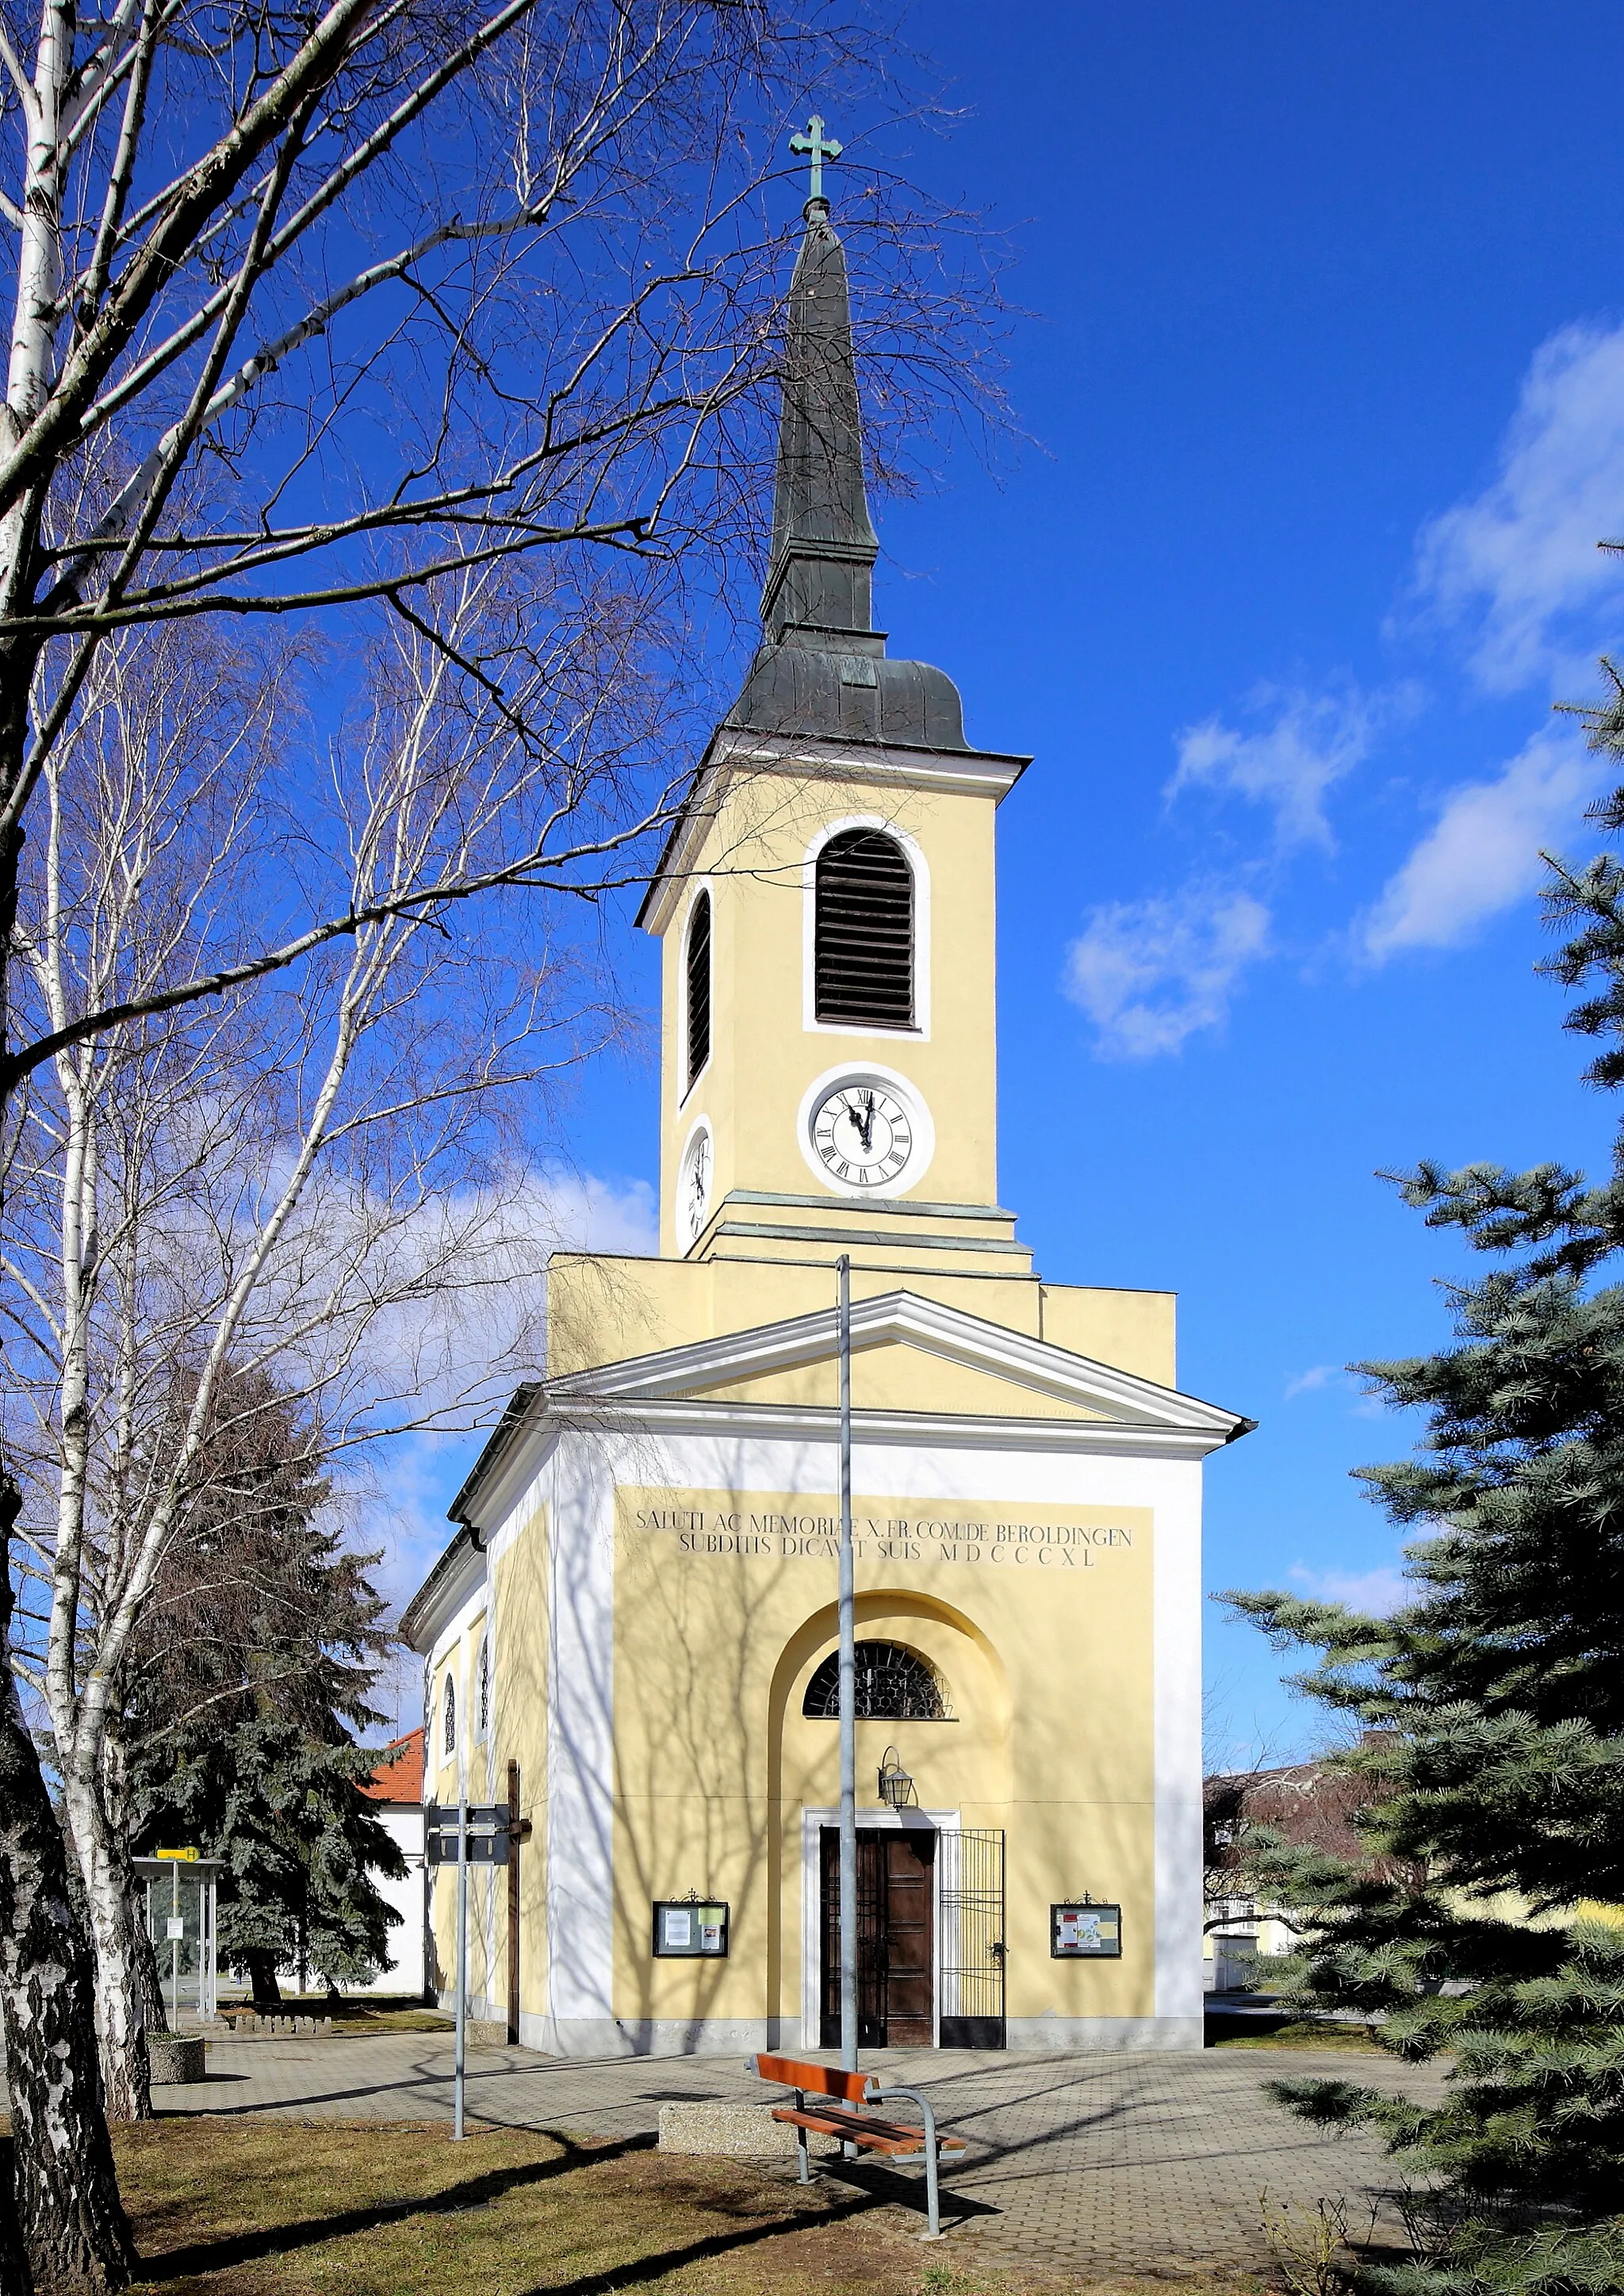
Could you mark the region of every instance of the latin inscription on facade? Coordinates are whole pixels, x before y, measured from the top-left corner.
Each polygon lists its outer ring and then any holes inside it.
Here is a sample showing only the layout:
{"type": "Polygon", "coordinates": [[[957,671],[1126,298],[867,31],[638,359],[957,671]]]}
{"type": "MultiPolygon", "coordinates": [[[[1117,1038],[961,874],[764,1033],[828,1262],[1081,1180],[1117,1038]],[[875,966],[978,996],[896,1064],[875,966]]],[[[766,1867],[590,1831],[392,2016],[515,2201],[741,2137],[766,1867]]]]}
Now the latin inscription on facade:
{"type": "MultiPolygon", "coordinates": [[[[874,1510],[872,1505],[853,1510],[854,1554],[858,1562],[969,1564],[1032,1571],[1095,1570],[1145,1541],[1146,1523],[1022,1519],[1018,1511],[988,1518],[950,1512],[874,1510]]],[[[678,1553],[688,1557],[763,1561],[830,1560],[838,1556],[839,1514],[814,1505],[800,1509],[718,1505],[695,1499],[690,1504],[644,1503],[627,1509],[628,1522],[638,1531],[671,1541],[678,1553]]]]}

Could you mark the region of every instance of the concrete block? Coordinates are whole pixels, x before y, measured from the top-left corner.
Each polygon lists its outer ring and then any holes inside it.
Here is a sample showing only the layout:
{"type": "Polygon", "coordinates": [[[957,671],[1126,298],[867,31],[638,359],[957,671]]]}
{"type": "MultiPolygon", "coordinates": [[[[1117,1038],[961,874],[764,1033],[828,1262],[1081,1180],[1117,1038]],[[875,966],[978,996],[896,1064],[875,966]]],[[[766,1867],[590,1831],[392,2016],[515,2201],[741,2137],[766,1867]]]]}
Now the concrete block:
{"type": "Polygon", "coordinates": [[[465,2031],[467,2046],[471,2047],[490,2048],[508,2046],[508,2027],[504,2019],[470,2019],[466,2021],[465,2031]]]}
{"type": "Polygon", "coordinates": [[[150,2075],[153,2083],[181,2084],[201,2082],[205,2077],[205,2043],[202,2038],[151,2034],[147,2038],[150,2075]]]}
{"type": "MultiPolygon", "coordinates": [[[[745,2104],[709,2102],[669,2102],[660,2108],[658,2144],[661,2152],[690,2155],[715,2155],[740,2158],[793,2158],[796,2151],[796,2130],[789,2125],[773,2120],[770,2104],[745,2104]]],[[[835,2137],[814,2132],[808,2136],[810,2152],[820,2156],[838,2152],[840,2144],[835,2137]]]]}

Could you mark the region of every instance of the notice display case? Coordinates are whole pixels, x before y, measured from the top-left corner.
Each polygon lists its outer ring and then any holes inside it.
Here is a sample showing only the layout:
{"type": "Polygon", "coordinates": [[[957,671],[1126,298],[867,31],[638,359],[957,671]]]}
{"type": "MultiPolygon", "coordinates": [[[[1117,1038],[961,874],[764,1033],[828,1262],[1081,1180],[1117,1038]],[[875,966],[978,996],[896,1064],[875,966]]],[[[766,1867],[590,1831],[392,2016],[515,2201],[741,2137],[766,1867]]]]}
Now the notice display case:
{"type": "Polygon", "coordinates": [[[725,1902],[693,1898],[653,1901],[653,1953],[656,1957],[726,1957],[728,1951],[729,1906],[725,1902]]]}
{"type": "Polygon", "coordinates": [[[1051,1905],[1051,1956],[1054,1958],[1093,1957],[1121,1957],[1121,1923],[1120,1905],[1087,1900],[1051,1905]]]}

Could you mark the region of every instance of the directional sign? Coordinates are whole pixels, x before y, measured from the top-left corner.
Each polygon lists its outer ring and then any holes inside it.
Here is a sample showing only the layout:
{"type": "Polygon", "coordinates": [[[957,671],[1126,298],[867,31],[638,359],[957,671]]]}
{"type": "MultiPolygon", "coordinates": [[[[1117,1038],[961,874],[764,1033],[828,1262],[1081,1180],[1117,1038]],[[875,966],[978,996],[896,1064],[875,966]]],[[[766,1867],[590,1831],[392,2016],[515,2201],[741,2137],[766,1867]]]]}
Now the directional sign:
{"type": "MultiPolygon", "coordinates": [[[[511,1845],[506,1833],[488,1831],[476,1833],[471,1829],[466,1837],[466,1857],[469,1864],[508,1865],[511,1845]]],[[[431,1866],[453,1865],[459,1863],[459,1836],[455,1828],[447,1831],[431,1832],[427,1834],[427,1861],[431,1866]]]]}
{"type": "MultiPolygon", "coordinates": [[[[467,1808],[467,1822],[471,1831],[506,1830],[512,1822],[508,1804],[479,1805],[470,1803],[467,1808]]],[[[431,1829],[456,1831],[462,1822],[459,1805],[431,1805],[425,1810],[426,1823],[431,1829]]]]}

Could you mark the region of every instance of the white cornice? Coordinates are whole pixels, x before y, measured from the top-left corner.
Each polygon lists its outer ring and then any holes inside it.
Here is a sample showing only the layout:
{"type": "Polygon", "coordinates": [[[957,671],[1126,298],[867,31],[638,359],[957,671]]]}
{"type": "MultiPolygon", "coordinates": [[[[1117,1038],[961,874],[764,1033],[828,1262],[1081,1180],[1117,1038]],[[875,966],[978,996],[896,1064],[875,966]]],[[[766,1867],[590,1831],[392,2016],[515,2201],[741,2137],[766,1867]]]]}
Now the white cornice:
{"type": "Polygon", "coordinates": [[[477,1531],[465,1526],[458,1530],[403,1611],[398,1630],[402,1640],[422,1655],[431,1652],[447,1625],[482,1584],[488,1572],[483,1539],[477,1531]]]}
{"type": "MultiPolygon", "coordinates": [[[[1022,1419],[984,1414],[859,1410],[853,1414],[853,1440],[858,1445],[1098,1455],[1199,1461],[1246,1431],[1252,1423],[1230,1419],[1223,1431],[1095,1420],[1022,1419]]],[[[632,1402],[562,1401],[545,1411],[546,1432],[732,1435],[749,1439],[780,1438],[803,1444],[838,1442],[838,1413],[831,1407],[717,1402],[687,1398],[632,1402]]]]}
{"type": "Polygon", "coordinates": [[[669,923],[674,903],[696,865],[704,839],[725,798],[726,783],[737,775],[776,774],[812,779],[859,780],[879,785],[953,793],[981,794],[997,802],[1013,788],[1030,760],[1023,757],[981,751],[940,751],[718,729],[659,862],[636,922],[651,934],[661,934],[669,923]]]}

